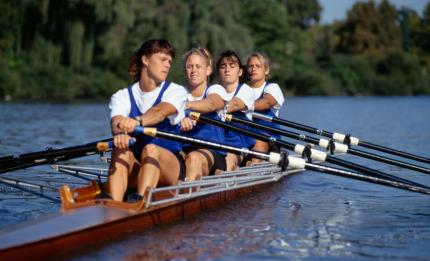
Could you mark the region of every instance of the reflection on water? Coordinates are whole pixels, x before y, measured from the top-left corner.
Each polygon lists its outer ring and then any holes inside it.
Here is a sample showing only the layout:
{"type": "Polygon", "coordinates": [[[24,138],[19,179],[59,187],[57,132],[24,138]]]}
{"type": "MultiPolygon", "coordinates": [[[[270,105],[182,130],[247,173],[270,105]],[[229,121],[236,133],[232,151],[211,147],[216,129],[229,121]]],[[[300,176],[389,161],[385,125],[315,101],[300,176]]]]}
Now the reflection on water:
{"type": "MultiPolygon", "coordinates": [[[[308,171],[293,176],[264,190],[216,209],[210,210],[197,216],[168,225],[157,227],[143,232],[133,233],[120,240],[73,258],[77,260],[143,260],[235,260],[346,259],[366,259],[373,258],[391,260],[424,260],[430,257],[430,200],[427,196],[314,172],[308,171]]],[[[430,124],[428,120],[430,109],[430,97],[409,98],[289,98],[283,112],[291,120],[326,129],[347,132],[370,141],[428,156],[430,145],[430,124]]],[[[103,105],[0,105],[0,120],[9,122],[2,127],[0,142],[2,155],[42,149],[46,146],[59,147],[80,144],[109,136],[107,121],[107,108],[103,105]],[[14,120],[19,116],[29,122],[25,126],[14,120]]],[[[0,226],[35,217],[47,212],[57,211],[58,206],[24,193],[10,191],[6,193],[0,192],[0,226]]],[[[342,158],[409,179],[430,185],[430,176],[345,155],[342,158]]],[[[50,170],[41,166],[30,170],[20,171],[18,175],[44,175],[50,170]]],[[[92,159],[78,159],[79,163],[89,165],[92,159]]]]}

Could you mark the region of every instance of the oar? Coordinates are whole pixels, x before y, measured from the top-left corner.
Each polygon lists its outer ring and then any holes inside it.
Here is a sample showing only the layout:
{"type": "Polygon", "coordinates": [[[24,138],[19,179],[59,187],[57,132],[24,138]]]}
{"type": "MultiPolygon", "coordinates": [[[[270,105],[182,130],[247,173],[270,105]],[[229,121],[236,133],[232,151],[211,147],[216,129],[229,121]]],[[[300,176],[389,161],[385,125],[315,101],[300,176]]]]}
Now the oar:
{"type": "Polygon", "coordinates": [[[430,195],[430,189],[425,188],[408,184],[403,182],[388,180],[380,178],[367,176],[357,173],[339,169],[308,163],[306,163],[304,159],[290,156],[284,153],[276,153],[272,152],[268,154],[255,151],[244,148],[239,148],[203,140],[196,139],[158,130],[156,128],[140,127],[136,127],[133,132],[179,142],[188,143],[200,147],[224,151],[245,156],[248,155],[252,157],[270,161],[271,162],[280,166],[283,171],[287,168],[294,169],[306,169],[355,179],[377,184],[393,187],[401,189],[420,193],[430,195]]]}
{"type": "Polygon", "coordinates": [[[430,174],[430,169],[412,164],[405,162],[393,159],[372,153],[356,149],[349,148],[347,145],[335,142],[331,142],[326,139],[319,139],[314,137],[285,130],[265,125],[259,124],[249,120],[243,119],[238,118],[231,115],[226,115],[226,121],[236,122],[242,124],[271,133],[277,134],[291,138],[300,140],[317,145],[323,147],[331,152],[342,153],[346,153],[385,163],[417,171],[428,174],[430,174]]]}
{"type": "Polygon", "coordinates": [[[324,161],[337,165],[348,168],[376,177],[382,177],[389,180],[403,182],[411,185],[424,187],[429,188],[423,185],[415,183],[411,181],[397,177],[357,164],[340,159],[337,158],[320,151],[313,149],[309,146],[305,146],[300,144],[294,144],[283,140],[279,140],[266,134],[261,134],[254,131],[244,129],[204,115],[192,111],[189,115],[192,119],[217,126],[234,131],[238,133],[241,133],[256,139],[273,144],[275,144],[282,147],[295,152],[301,155],[306,157],[311,160],[324,161]]]}
{"type": "Polygon", "coordinates": [[[0,160],[0,174],[3,173],[26,168],[38,165],[54,163],[57,162],[71,159],[95,154],[101,151],[97,145],[103,142],[111,141],[112,138],[101,140],[78,146],[69,147],[60,149],[51,149],[30,153],[23,154],[15,156],[14,155],[2,157],[0,160]]]}
{"type": "Polygon", "coordinates": [[[351,136],[348,134],[335,133],[328,131],[319,129],[309,126],[275,117],[273,117],[258,113],[254,112],[253,114],[253,118],[258,118],[270,122],[278,123],[278,124],[297,129],[316,134],[330,138],[332,138],[336,141],[347,144],[349,146],[351,145],[360,146],[376,150],[390,154],[426,163],[430,163],[430,158],[425,157],[401,151],[383,146],[360,140],[359,138],[351,136]]]}

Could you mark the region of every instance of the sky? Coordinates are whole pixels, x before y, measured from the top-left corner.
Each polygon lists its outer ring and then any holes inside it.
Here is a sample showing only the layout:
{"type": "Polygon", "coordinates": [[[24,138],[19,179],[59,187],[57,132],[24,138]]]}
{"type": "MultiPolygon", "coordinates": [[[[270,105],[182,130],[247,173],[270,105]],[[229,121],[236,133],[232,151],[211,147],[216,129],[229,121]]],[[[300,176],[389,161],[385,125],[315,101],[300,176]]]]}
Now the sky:
{"type": "MultiPolygon", "coordinates": [[[[355,3],[360,0],[318,0],[323,8],[320,23],[330,23],[336,20],[344,19],[346,17],[346,13],[355,3]]],[[[430,0],[389,0],[389,2],[398,8],[404,6],[416,10],[421,17],[423,11],[426,4],[430,2],[430,0]]],[[[379,0],[374,2],[380,2],[379,0]]]]}

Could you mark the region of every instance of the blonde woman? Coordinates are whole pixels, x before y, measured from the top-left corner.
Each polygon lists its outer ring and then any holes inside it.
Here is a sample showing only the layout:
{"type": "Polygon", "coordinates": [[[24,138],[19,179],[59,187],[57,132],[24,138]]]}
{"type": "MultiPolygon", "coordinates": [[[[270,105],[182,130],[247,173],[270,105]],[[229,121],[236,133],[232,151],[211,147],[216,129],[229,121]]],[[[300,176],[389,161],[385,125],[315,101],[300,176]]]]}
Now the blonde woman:
{"type": "MultiPolygon", "coordinates": [[[[204,48],[193,48],[184,55],[185,75],[187,83],[188,95],[186,106],[187,110],[199,112],[215,119],[220,119],[220,114],[225,105],[226,93],[223,87],[219,85],[208,85],[208,79],[212,72],[212,58],[209,52],[204,48]]],[[[201,178],[202,176],[213,175],[221,171],[226,170],[225,152],[208,149],[204,149],[189,145],[183,144],[183,151],[187,154],[185,163],[186,165],[186,180],[190,181],[201,178]]],[[[181,121],[181,129],[184,134],[193,138],[209,140],[220,143],[225,143],[224,130],[213,125],[196,122],[187,117],[181,121]]]]}
{"type": "MultiPolygon", "coordinates": [[[[254,52],[247,60],[247,65],[248,83],[254,93],[255,100],[254,105],[254,111],[260,113],[271,116],[279,117],[279,112],[284,102],[284,96],[278,84],[266,82],[270,71],[269,59],[263,54],[259,52],[254,52]]],[[[270,148],[269,144],[265,142],[257,140],[253,149],[262,152],[274,151],[279,151],[279,148],[270,148]]],[[[262,120],[255,119],[253,120],[257,123],[279,128],[279,125],[262,120]]],[[[275,138],[280,138],[279,135],[268,133],[275,138]]],[[[253,159],[252,162],[257,162],[262,161],[257,159],[253,159]]]]}

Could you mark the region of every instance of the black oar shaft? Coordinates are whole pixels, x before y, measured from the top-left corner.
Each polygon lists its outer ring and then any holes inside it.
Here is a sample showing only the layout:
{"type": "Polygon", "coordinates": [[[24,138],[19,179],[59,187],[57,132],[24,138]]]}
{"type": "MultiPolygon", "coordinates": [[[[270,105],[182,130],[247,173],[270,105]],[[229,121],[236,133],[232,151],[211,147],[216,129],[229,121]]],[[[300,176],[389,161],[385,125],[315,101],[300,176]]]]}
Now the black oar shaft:
{"type": "Polygon", "coordinates": [[[386,180],[375,177],[371,177],[348,171],[307,163],[302,159],[289,156],[287,158],[285,154],[272,153],[268,154],[250,150],[243,148],[238,148],[230,146],[193,138],[171,133],[160,131],[154,128],[136,127],[135,129],[135,133],[140,133],[154,137],[158,137],[174,141],[188,143],[199,147],[220,150],[242,155],[246,154],[258,158],[266,160],[279,165],[284,168],[288,167],[296,169],[303,169],[314,170],[339,176],[347,177],[382,185],[394,187],[406,190],[430,195],[430,189],[428,189],[396,181],[386,180]]]}
{"type": "MultiPolygon", "coordinates": [[[[296,149],[304,146],[300,145],[296,145],[283,140],[278,140],[266,134],[261,134],[254,131],[244,129],[212,118],[207,116],[196,113],[191,113],[190,117],[194,119],[202,122],[229,129],[238,133],[244,134],[256,139],[266,142],[278,145],[282,147],[300,154],[303,153],[296,149]]],[[[345,167],[349,167],[355,170],[374,176],[381,176],[385,178],[390,180],[403,182],[407,183],[411,185],[424,186],[408,180],[397,177],[375,170],[353,163],[330,156],[322,152],[311,149],[311,157],[313,153],[317,155],[319,160],[324,160],[333,164],[339,165],[345,167]],[[325,154],[322,156],[320,155],[325,154]]]]}
{"type": "Polygon", "coordinates": [[[410,159],[422,162],[429,163],[430,165],[430,158],[428,158],[413,154],[401,151],[383,146],[360,140],[358,144],[360,146],[376,150],[390,154],[410,159]]]}
{"type": "Polygon", "coordinates": [[[383,172],[366,167],[358,164],[343,160],[340,159],[329,155],[327,155],[326,160],[326,162],[352,169],[363,173],[367,173],[372,176],[375,177],[382,177],[388,180],[395,181],[403,182],[411,185],[424,187],[426,188],[430,188],[430,187],[424,186],[421,184],[416,183],[412,181],[387,174],[383,172]]]}
{"type": "Polygon", "coordinates": [[[199,147],[210,148],[210,149],[221,150],[244,156],[250,155],[250,156],[264,160],[270,160],[270,155],[263,153],[247,149],[248,148],[238,148],[231,146],[225,145],[203,140],[195,139],[190,137],[178,135],[173,133],[165,132],[152,128],[136,127],[134,131],[140,133],[151,136],[167,139],[172,141],[183,142],[199,147]]]}
{"type": "MultiPolygon", "coordinates": [[[[281,125],[297,129],[316,134],[330,138],[334,138],[336,140],[340,142],[344,142],[343,138],[341,138],[346,136],[344,134],[339,134],[324,130],[315,128],[313,127],[298,123],[282,119],[277,117],[273,117],[265,115],[258,113],[253,113],[253,117],[267,121],[277,123],[281,125]],[[337,137],[341,137],[340,139],[337,137]]],[[[375,144],[365,141],[360,140],[356,138],[353,138],[357,140],[357,145],[360,146],[376,150],[390,154],[410,159],[426,163],[430,163],[430,158],[425,157],[402,151],[375,144]]]]}
{"type": "Polygon", "coordinates": [[[378,178],[379,177],[368,176],[358,173],[337,169],[332,168],[315,164],[306,163],[306,169],[313,170],[317,171],[321,173],[327,173],[338,176],[345,177],[377,184],[386,186],[398,188],[403,190],[412,191],[424,194],[430,195],[430,190],[419,186],[415,186],[395,181],[378,178]]]}
{"type": "Polygon", "coordinates": [[[367,152],[365,151],[350,148],[347,152],[350,154],[374,160],[401,167],[416,171],[422,172],[423,173],[430,174],[430,169],[426,168],[413,164],[397,160],[367,152]]]}
{"type": "Polygon", "coordinates": [[[23,154],[15,156],[9,156],[3,157],[0,161],[0,174],[3,173],[15,170],[23,169],[29,167],[61,161],[67,160],[84,156],[91,155],[98,153],[101,149],[97,147],[98,144],[112,140],[112,138],[109,138],[78,146],[69,147],[60,149],[50,149],[43,151],[36,152],[23,154]]]}
{"type": "MultiPolygon", "coordinates": [[[[287,137],[304,141],[316,145],[320,145],[322,139],[320,139],[310,136],[272,127],[256,123],[252,121],[238,118],[228,115],[226,118],[226,120],[242,124],[258,129],[266,131],[270,133],[278,134],[287,137]]],[[[335,151],[337,147],[343,146],[342,151],[346,153],[367,158],[368,159],[374,160],[401,167],[428,174],[430,174],[430,169],[419,166],[405,162],[374,154],[367,152],[349,148],[346,145],[338,143],[334,143],[335,151]]],[[[326,140],[325,145],[330,143],[326,140]]]]}

